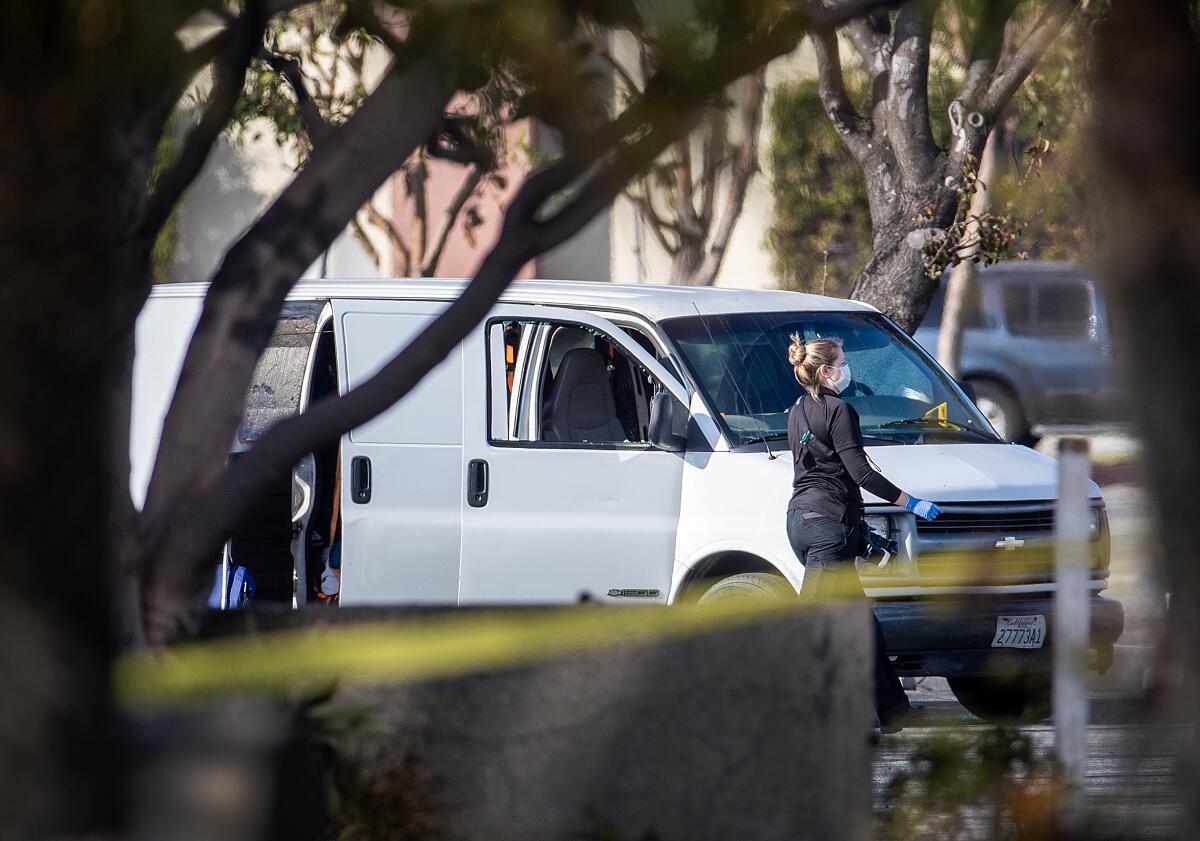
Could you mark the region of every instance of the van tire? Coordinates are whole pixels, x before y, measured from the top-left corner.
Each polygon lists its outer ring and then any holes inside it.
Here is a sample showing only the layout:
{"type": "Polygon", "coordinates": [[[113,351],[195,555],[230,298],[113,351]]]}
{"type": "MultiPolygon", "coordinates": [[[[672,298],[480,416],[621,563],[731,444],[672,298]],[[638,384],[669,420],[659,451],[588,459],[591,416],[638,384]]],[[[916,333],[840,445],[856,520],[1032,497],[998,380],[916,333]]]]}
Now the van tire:
{"type": "Polygon", "coordinates": [[[779,575],[757,572],[749,572],[729,576],[719,580],[700,597],[697,603],[701,605],[738,600],[761,603],[790,601],[796,599],[796,592],[786,579],[779,575]]]}
{"type": "Polygon", "coordinates": [[[1029,425],[1018,399],[1007,386],[989,379],[977,379],[971,381],[977,396],[976,404],[985,415],[1005,441],[1028,445],[1033,442],[1029,425]]]}
{"type": "Polygon", "coordinates": [[[979,718],[995,723],[1034,723],[1048,718],[1052,710],[1052,678],[1050,674],[1027,674],[1003,678],[992,676],[970,677],[947,677],[948,683],[955,696],[966,710],[979,718]]]}

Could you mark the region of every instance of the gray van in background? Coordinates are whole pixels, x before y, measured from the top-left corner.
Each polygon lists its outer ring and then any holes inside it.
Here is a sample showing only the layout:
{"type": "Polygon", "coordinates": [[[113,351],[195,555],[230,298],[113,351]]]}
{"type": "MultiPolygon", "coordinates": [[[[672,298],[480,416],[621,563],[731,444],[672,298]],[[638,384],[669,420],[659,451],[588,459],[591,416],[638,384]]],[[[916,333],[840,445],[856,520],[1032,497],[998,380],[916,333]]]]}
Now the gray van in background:
{"type": "MultiPolygon", "coordinates": [[[[1072,263],[1053,261],[1012,261],[981,269],[964,313],[964,333],[959,379],[974,386],[978,405],[1002,438],[1020,443],[1031,443],[1033,435],[1049,427],[1109,425],[1118,419],[1115,364],[1108,318],[1098,286],[1072,263]]],[[[913,337],[930,352],[936,354],[948,274],[943,276],[928,313],[913,337]]]]}

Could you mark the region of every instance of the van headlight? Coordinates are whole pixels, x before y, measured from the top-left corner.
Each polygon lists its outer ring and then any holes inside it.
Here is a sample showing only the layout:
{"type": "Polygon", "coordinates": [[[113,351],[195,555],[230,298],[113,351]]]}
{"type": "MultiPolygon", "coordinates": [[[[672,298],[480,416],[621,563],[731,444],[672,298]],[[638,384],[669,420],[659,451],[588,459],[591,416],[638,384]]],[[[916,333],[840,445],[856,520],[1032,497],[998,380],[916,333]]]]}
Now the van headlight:
{"type": "Polygon", "coordinates": [[[1090,515],[1089,524],[1089,537],[1093,540],[1098,540],[1108,532],[1108,520],[1105,507],[1094,507],[1089,510],[1090,515]]]}

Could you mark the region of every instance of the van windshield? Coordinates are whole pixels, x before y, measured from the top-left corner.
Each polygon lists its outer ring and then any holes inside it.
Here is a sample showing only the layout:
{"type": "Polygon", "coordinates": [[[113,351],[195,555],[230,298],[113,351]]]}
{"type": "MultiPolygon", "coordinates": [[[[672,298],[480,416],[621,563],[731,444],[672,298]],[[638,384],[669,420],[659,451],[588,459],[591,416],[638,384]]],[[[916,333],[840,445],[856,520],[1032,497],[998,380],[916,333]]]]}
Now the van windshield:
{"type": "Polygon", "coordinates": [[[787,438],[787,412],[802,392],[786,359],[791,334],[798,333],[803,339],[840,338],[853,380],[841,395],[857,409],[867,443],[995,443],[1002,442],[974,405],[964,398],[945,372],[931,362],[913,341],[876,313],[741,313],[677,318],[663,322],[664,329],[682,354],[709,405],[719,413],[734,445],[787,438]]]}

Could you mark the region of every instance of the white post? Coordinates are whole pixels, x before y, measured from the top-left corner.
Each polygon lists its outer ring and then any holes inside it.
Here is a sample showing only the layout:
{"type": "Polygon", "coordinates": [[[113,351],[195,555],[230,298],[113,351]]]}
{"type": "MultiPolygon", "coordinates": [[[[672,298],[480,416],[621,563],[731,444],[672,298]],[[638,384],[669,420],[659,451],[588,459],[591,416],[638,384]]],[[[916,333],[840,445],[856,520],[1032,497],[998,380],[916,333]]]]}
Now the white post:
{"type": "Polygon", "coordinates": [[[1082,829],[1085,816],[1084,801],[1084,783],[1087,764],[1087,731],[1089,707],[1086,682],[1090,619],[1088,583],[1090,578],[1088,483],[1090,470],[1087,441],[1079,438],[1065,438],[1060,442],[1059,491],[1055,524],[1055,568],[1056,584],[1052,642],[1054,653],[1053,706],[1057,754],[1066,778],[1067,792],[1061,815],[1066,831],[1077,832],[1082,829]]]}

